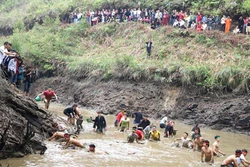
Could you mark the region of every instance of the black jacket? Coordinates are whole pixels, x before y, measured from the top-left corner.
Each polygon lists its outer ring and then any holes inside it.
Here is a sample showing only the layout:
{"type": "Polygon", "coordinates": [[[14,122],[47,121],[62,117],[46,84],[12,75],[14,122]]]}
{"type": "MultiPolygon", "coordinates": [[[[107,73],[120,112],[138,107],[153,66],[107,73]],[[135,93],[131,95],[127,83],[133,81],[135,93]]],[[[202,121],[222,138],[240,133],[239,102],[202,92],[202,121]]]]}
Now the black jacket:
{"type": "Polygon", "coordinates": [[[97,116],[94,121],[93,129],[94,128],[98,127],[97,128],[97,129],[106,128],[106,121],[104,117],[102,116],[99,117],[97,116]]]}

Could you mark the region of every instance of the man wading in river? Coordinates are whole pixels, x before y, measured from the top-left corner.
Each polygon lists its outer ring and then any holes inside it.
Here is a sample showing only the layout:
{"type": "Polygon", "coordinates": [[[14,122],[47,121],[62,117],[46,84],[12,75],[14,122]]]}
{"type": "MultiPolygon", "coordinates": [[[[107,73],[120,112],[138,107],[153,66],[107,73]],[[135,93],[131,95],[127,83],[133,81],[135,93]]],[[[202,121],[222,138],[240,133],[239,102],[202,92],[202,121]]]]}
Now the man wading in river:
{"type": "Polygon", "coordinates": [[[214,156],[218,156],[222,155],[225,156],[226,154],[220,151],[219,147],[220,137],[221,136],[217,135],[215,137],[215,142],[213,144],[213,150],[214,156]]]}
{"type": "Polygon", "coordinates": [[[97,111],[97,115],[98,114],[94,121],[93,130],[98,133],[103,133],[107,130],[106,128],[107,124],[106,126],[106,121],[104,117],[103,115],[102,117],[102,111],[97,111]]]}
{"type": "Polygon", "coordinates": [[[214,163],[214,159],[213,152],[212,148],[209,147],[209,141],[207,140],[205,140],[203,146],[201,150],[201,162],[204,162],[204,155],[205,157],[205,162],[206,162],[210,164],[210,165],[214,163]]]}
{"type": "Polygon", "coordinates": [[[65,149],[71,146],[71,145],[76,146],[82,148],[84,148],[83,142],[82,144],[81,141],[78,140],[70,137],[70,136],[67,132],[66,134],[65,132],[64,137],[67,143],[66,144],[65,149]]]}
{"type": "Polygon", "coordinates": [[[45,99],[44,101],[45,105],[45,109],[49,110],[47,109],[49,109],[50,102],[53,96],[55,96],[57,102],[58,100],[58,98],[54,91],[53,91],[51,87],[49,87],[49,89],[45,91],[38,95],[39,96],[44,95],[45,99]]]}
{"type": "Polygon", "coordinates": [[[237,158],[240,157],[241,153],[242,153],[241,150],[236,150],[235,153],[235,155],[231,155],[224,160],[221,165],[221,167],[239,167],[237,162],[237,158]]]}

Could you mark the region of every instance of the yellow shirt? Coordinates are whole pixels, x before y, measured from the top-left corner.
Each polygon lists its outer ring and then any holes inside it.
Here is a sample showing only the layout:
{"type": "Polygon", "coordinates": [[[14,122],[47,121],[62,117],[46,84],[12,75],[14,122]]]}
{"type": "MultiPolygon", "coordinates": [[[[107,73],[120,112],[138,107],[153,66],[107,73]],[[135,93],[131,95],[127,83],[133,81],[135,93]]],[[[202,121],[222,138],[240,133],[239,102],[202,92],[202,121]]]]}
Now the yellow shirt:
{"type": "Polygon", "coordinates": [[[152,131],[151,129],[150,133],[150,137],[151,135],[152,139],[157,140],[161,139],[160,138],[160,132],[156,130],[157,131],[152,131]]]}

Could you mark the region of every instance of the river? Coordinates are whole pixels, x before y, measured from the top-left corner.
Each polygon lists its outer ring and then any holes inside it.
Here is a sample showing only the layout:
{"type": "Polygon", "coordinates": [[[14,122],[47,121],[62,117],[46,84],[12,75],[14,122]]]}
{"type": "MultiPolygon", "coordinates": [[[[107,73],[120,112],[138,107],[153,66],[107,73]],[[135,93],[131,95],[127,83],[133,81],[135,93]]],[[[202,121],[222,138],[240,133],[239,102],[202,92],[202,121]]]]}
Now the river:
{"type": "MultiPolygon", "coordinates": [[[[176,120],[175,129],[177,129],[177,135],[173,138],[161,138],[161,142],[153,142],[147,141],[143,144],[132,143],[134,144],[124,143],[129,132],[123,133],[119,132],[113,125],[116,116],[109,115],[105,117],[108,123],[108,128],[105,135],[97,134],[92,131],[92,123],[87,123],[85,120],[83,124],[84,128],[79,137],[80,140],[85,143],[94,143],[96,146],[96,150],[102,151],[106,151],[110,154],[95,154],[87,152],[85,149],[62,149],[63,145],[56,141],[46,142],[48,148],[44,155],[36,154],[26,156],[23,158],[14,158],[0,161],[3,167],[28,167],[32,167],[36,166],[41,167],[89,167],[102,166],[137,167],[159,167],[163,166],[174,167],[192,167],[211,166],[200,162],[200,152],[194,152],[190,149],[171,147],[175,137],[182,137],[184,131],[190,133],[192,127],[184,124],[176,120]]],[[[221,135],[221,150],[227,154],[227,156],[233,154],[236,149],[241,149],[246,148],[247,150],[250,143],[250,137],[245,135],[219,131],[206,128],[201,128],[202,136],[210,141],[211,145],[214,141],[214,135],[221,135]]],[[[66,119],[62,112],[64,110],[65,106],[52,103],[50,111],[66,119]]],[[[85,118],[96,115],[94,111],[80,109],[84,117],[85,118]]],[[[212,166],[220,166],[221,163],[226,157],[215,157],[215,162],[212,166]]],[[[159,124],[159,120],[154,120],[150,119],[151,123],[159,124]]],[[[159,129],[163,137],[163,129],[159,129]]],[[[130,118],[130,122],[132,122],[133,118],[130,118]]],[[[246,159],[250,159],[247,155],[246,159]]],[[[40,106],[43,103],[39,103],[40,106]]]]}

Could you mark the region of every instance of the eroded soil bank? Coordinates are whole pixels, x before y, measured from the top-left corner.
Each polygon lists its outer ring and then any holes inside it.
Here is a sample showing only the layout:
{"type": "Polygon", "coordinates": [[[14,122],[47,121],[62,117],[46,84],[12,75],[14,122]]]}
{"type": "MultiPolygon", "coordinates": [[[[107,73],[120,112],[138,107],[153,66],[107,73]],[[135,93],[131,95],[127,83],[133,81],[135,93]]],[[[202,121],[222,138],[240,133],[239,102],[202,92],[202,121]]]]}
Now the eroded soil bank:
{"type": "Polygon", "coordinates": [[[65,104],[71,104],[75,102],[79,103],[83,107],[95,109],[102,109],[104,113],[115,114],[123,109],[130,113],[142,108],[142,112],[149,115],[154,118],[158,118],[167,115],[173,119],[182,120],[184,123],[192,125],[198,123],[202,124],[204,126],[208,126],[214,129],[230,131],[243,133],[249,135],[250,123],[250,104],[248,95],[238,95],[231,93],[224,94],[220,93],[203,93],[197,87],[191,88],[186,88],[160,83],[146,82],[114,81],[103,82],[91,80],[86,80],[78,81],[60,77],[41,79],[32,85],[33,89],[32,92],[34,96],[44,90],[49,86],[51,86],[59,97],[59,101],[65,104]]]}

